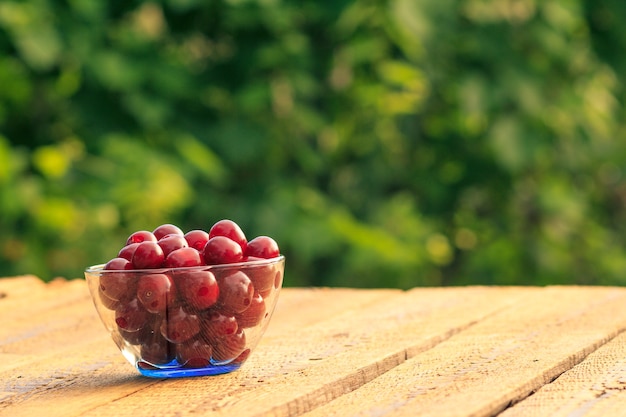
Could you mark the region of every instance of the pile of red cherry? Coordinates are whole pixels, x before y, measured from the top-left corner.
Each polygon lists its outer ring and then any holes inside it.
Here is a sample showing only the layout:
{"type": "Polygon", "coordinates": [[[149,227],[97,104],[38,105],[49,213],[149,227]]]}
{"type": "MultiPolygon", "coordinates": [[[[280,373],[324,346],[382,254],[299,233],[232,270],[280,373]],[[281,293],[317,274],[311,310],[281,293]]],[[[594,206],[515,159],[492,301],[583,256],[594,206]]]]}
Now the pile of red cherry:
{"type": "Polygon", "coordinates": [[[240,227],[232,220],[220,220],[208,231],[194,230],[185,233],[177,226],[170,224],[161,225],[153,231],[138,231],[131,234],[117,256],[106,263],[100,277],[99,294],[102,305],[115,312],[115,322],[121,336],[129,343],[138,347],[141,360],[138,365],[146,368],[171,363],[174,359],[181,367],[203,367],[222,363],[243,362],[249,354],[244,330],[258,326],[268,314],[265,301],[282,283],[282,271],[275,262],[261,262],[280,256],[278,245],[271,237],[260,236],[248,241],[240,227]],[[201,266],[221,265],[216,268],[201,268],[201,266]]]}

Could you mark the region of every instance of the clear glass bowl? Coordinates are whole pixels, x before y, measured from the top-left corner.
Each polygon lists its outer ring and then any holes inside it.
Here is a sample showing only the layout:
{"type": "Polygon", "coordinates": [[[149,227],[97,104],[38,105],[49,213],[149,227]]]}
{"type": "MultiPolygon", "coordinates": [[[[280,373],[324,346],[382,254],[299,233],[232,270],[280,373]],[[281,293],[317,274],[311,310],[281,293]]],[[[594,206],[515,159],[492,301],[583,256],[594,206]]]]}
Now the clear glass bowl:
{"type": "Polygon", "coordinates": [[[85,272],[86,280],[99,316],[125,358],[142,374],[149,377],[166,378],[222,374],[238,370],[259,342],[271,318],[282,286],[285,260],[283,255],[275,258],[251,261],[243,263],[192,267],[139,270],[104,270],[104,264],[89,267],[85,272]]]}

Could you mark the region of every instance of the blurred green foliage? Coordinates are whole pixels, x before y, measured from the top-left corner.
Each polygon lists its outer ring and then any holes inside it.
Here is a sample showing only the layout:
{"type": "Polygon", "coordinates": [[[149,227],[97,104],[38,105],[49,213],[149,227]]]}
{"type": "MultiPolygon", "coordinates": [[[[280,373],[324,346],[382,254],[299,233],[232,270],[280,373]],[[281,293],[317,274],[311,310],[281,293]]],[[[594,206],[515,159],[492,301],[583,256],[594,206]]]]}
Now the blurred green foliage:
{"type": "Polygon", "coordinates": [[[111,259],[130,232],[172,222],[185,229],[208,228],[217,220],[230,217],[242,226],[249,238],[262,234],[274,237],[287,257],[286,285],[318,285],[404,288],[425,285],[581,283],[625,285],[626,279],[626,34],[620,24],[626,17],[624,0],[167,0],[156,1],[57,0],[1,0],[0,15],[0,276],[33,273],[47,280],[56,276],[81,277],[84,267],[111,259]]]}

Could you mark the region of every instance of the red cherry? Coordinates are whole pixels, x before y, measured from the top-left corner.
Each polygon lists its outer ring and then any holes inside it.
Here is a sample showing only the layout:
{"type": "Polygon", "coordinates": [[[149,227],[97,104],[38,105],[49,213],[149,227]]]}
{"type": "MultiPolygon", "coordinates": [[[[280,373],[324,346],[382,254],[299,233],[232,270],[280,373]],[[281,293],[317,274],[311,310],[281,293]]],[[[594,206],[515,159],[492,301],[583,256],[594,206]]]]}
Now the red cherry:
{"type": "Polygon", "coordinates": [[[152,233],[156,238],[157,240],[161,240],[164,236],[169,235],[178,235],[183,236],[184,234],[182,230],[178,226],[171,224],[162,224],[155,229],[152,233]]]}
{"type": "Polygon", "coordinates": [[[122,337],[128,342],[135,345],[139,345],[153,342],[157,336],[161,339],[163,339],[159,332],[155,333],[154,328],[159,325],[160,321],[157,316],[147,317],[147,322],[142,328],[137,331],[130,332],[118,327],[119,332],[122,337]]]}
{"type": "Polygon", "coordinates": [[[217,222],[213,225],[209,231],[209,238],[217,236],[224,236],[238,243],[242,249],[242,251],[245,251],[247,244],[247,240],[244,233],[237,223],[231,220],[225,219],[217,222]]]}
{"type": "Polygon", "coordinates": [[[126,246],[132,243],[140,243],[145,241],[152,242],[156,242],[157,240],[153,233],[148,231],[143,230],[141,231],[137,231],[131,234],[128,238],[126,242],[126,246]]]}
{"type": "Polygon", "coordinates": [[[140,304],[136,298],[129,302],[121,305],[115,310],[115,321],[118,327],[128,332],[135,332],[143,328],[148,321],[148,313],[140,304]]]}
{"type": "MultiPolygon", "coordinates": [[[[132,264],[127,259],[119,257],[117,257],[108,261],[105,265],[103,269],[106,270],[131,270],[132,268],[132,264]]],[[[122,275],[124,274],[119,274],[122,275]]]]}
{"type": "Polygon", "coordinates": [[[119,300],[115,300],[111,298],[106,295],[105,294],[102,289],[102,286],[99,286],[98,291],[99,298],[103,306],[110,310],[114,310],[120,305],[120,301],[119,300]]]}
{"type": "Polygon", "coordinates": [[[249,307],[241,313],[235,315],[239,326],[239,328],[248,328],[253,327],[257,325],[265,318],[266,314],[266,306],[263,297],[259,293],[255,293],[254,297],[253,297],[249,307]]]}
{"type": "Polygon", "coordinates": [[[219,287],[213,273],[209,271],[186,271],[174,276],[182,301],[193,308],[199,310],[203,310],[212,306],[217,302],[219,295],[219,287]]]}
{"type": "Polygon", "coordinates": [[[233,263],[241,262],[243,259],[243,253],[241,247],[238,243],[227,237],[223,236],[216,236],[209,239],[203,249],[203,256],[204,260],[207,265],[213,265],[233,263]]]}
{"type": "MultiPolygon", "coordinates": [[[[271,264],[251,265],[246,268],[246,273],[252,282],[256,290],[264,297],[268,295],[274,287],[275,281],[276,263],[269,263],[271,264]]],[[[264,261],[264,259],[262,258],[250,256],[245,258],[245,262],[254,261],[264,261]]]]}
{"type": "Polygon", "coordinates": [[[259,236],[248,242],[247,247],[245,254],[246,256],[251,257],[249,256],[268,259],[280,256],[279,248],[275,240],[270,237],[266,236],[259,236]]]}
{"type": "Polygon", "coordinates": [[[111,300],[123,300],[132,298],[134,293],[136,290],[136,280],[132,274],[121,272],[112,272],[108,273],[104,271],[121,271],[134,269],[133,268],[132,264],[127,260],[123,258],[113,258],[104,266],[104,270],[100,277],[99,288],[102,294],[103,294],[111,300]]]}
{"type": "Polygon", "coordinates": [[[149,363],[149,364],[160,365],[166,364],[174,360],[175,350],[162,336],[157,334],[159,336],[140,345],[140,354],[142,361],[149,363]]]}
{"type": "Polygon", "coordinates": [[[251,352],[251,349],[247,348],[249,349],[246,349],[236,358],[231,362],[229,363],[234,364],[240,364],[245,362],[248,358],[251,352]]]}
{"type": "Polygon", "coordinates": [[[140,345],[143,343],[144,339],[144,331],[145,327],[137,331],[131,332],[130,332],[118,327],[118,330],[121,336],[129,343],[135,345],[140,345]]]}
{"type": "Polygon", "coordinates": [[[254,287],[251,281],[247,275],[241,271],[237,271],[232,274],[226,276],[219,282],[220,292],[219,300],[218,301],[224,310],[237,314],[242,312],[250,306],[254,293],[254,287]]]}
{"type": "Polygon", "coordinates": [[[126,259],[130,261],[132,260],[132,256],[134,253],[139,243],[132,243],[125,246],[119,251],[118,256],[119,257],[126,259]]]}
{"type": "Polygon", "coordinates": [[[282,285],[283,277],[283,273],[281,270],[277,270],[275,274],[274,287],[276,289],[280,288],[282,285]]]}
{"type": "Polygon", "coordinates": [[[178,306],[167,310],[168,317],[163,322],[160,329],[163,336],[169,341],[173,343],[182,343],[192,338],[200,332],[200,323],[197,315],[188,313],[182,308],[182,307],[178,306]]]}
{"type": "Polygon", "coordinates": [[[138,361],[137,364],[138,367],[144,370],[155,370],[160,369],[156,366],[152,365],[149,363],[142,361],[138,361]]]}
{"type": "Polygon", "coordinates": [[[133,266],[137,269],[144,269],[157,268],[161,267],[165,258],[163,251],[156,241],[146,241],[140,243],[133,254],[132,261],[133,266]]]}
{"type": "Polygon", "coordinates": [[[176,359],[182,366],[193,368],[205,367],[209,365],[213,350],[212,346],[201,339],[195,339],[184,343],[176,345],[176,359]]]}
{"type": "Polygon", "coordinates": [[[193,230],[188,232],[184,235],[190,247],[194,248],[199,251],[203,251],[202,250],[209,239],[208,233],[202,230],[196,229],[198,230],[193,230]]]}
{"type": "Polygon", "coordinates": [[[139,277],[137,285],[137,297],[146,310],[152,313],[163,313],[166,311],[168,304],[168,299],[175,298],[171,292],[171,280],[169,276],[164,274],[147,274],[139,277]]]}
{"type": "Polygon", "coordinates": [[[202,314],[202,335],[208,342],[213,343],[223,337],[234,334],[238,331],[238,324],[236,319],[234,316],[214,310],[210,310],[202,314]]]}
{"type": "Polygon", "coordinates": [[[199,266],[204,265],[201,255],[198,251],[193,248],[189,247],[185,247],[173,251],[165,258],[164,266],[168,268],[188,267],[199,266]]]}
{"type": "Polygon", "coordinates": [[[173,251],[184,247],[188,247],[188,243],[182,234],[180,235],[174,234],[170,234],[165,236],[158,240],[157,244],[161,247],[163,251],[165,256],[166,256],[173,251]]]}
{"type": "Polygon", "coordinates": [[[220,338],[213,346],[213,358],[215,361],[222,362],[231,360],[236,358],[245,350],[246,344],[246,339],[245,334],[241,329],[238,333],[220,338]]]}

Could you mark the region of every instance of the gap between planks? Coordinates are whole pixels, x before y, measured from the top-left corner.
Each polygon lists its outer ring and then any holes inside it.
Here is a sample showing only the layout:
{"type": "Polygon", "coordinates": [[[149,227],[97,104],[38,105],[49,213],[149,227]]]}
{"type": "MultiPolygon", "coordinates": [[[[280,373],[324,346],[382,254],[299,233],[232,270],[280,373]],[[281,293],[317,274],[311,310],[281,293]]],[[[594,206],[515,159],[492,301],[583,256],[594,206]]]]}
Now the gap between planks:
{"type": "MultiPolygon", "coordinates": [[[[5,305],[3,301],[11,302],[11,308],[22,306],[15,314],[21,318],[20,322],[0,336],[0,349],[2,358],[9,360],[0,369],[0,379],[5,387],[0,387],[0,415],[41,415],[42,411],[47,415],[78,415],[88,409],[123,397],[160,381],[141,377],[122,357],[97,317],[84,283],[72,281],[64,285],[44,286],[55,293],[52,297],[44,291],[37,291],[41,287],[29,277],[4,281],[0,280],[0,289],[10,295],[0,302],[0,311],[5,305]],[[34,300],[41,312],[34,315],[23,314],[34,300]],[[35,292],[19,291],[23,287],[14,285],[20,280],[29,288],[34,288],[35,292]],[[93,385],[103,384],[97,395],[93,395],[93,385]],[[68,392],[78,401],[67,402],[68,392]],[[27,317],[33,319],[29,324],[27,317]],[[17,336],[12,332],[19,330],[17,336]]],[[[398,290],[357,291],[346,289],[331,290],[320,288],[303,290],[283,289],[282,302],[276,310],[274,332],[271,323],[266,333],[266,338],[271,338],[273,333],[279,334],[301,324],[294,314],[296,310],[303,321],[309,325],[348,310],[362,307],[398,293],[398,290]],[[320,305],[319,299],[328,301],[327,309],[320,311],[315,307],[320,305]]]]}
{"type": "Polygon", "coordinates": [[[626,326],[626,290],[613,288],[547,288],[531,295],[525,302],[526,308],[510,308],[490,317],[426,351],[412,358],[354,391],[302,415],[307,417],[367,415],[406,416],[494,416],[506,409],[509,404],[518,402],[583,361],[587,356],[623,333],[626,326]]]}
{"type": "Polygon", "coordinates": [[[379,376],[388,372],[416,354],[427,350],[509,305],[527,290],[513,289],[464,288],[460,289],[424,289],[402,293],[395,297],[370,305],[367,309],[353,310],[316,324],[271,337],[250,357],[250,363],[231,375],[206,379],[170,380],[91,410],[84,416],[135,416],[143,411],[139,405],[151,404],[148,414],[159,415],[180,415],[295,416],[313,409],[360,387],[379,376]],[[185,403],[184,409],[170,401],[173,396],[185,403]]]}
{"type": "MultiPolygon", "coordinates": [[[[348,389],[353,389],[402,362],[409,354],[404,343],[393,330],[389,332],[387,320],[402,322],[408,318],[407,326],[423,323],[435,311],[453,311],[449,315],[454,325],[443,323],[424,333],[417,350],[425,349],[454,332],[471,324],[476,318],[460,318],[468,305],[481,305],[481,297],[468,303],[468,298],[481,290],[466,290],[456,294],[434,290],[425,290],[421,299],[407,299],[406,293],[395,290],[316,289],[284,289],[273,321],[257,352],[240,372],[217,379],[163,381],[147,390],[134,381],[111,386],[107,381],[125,381],[116,374],[122,365],[121,356],[110,343],[105,346],[94,334],[94,341],[69,345],[67,351],[30,356],[34,359],[22,381],[11,381],[9,372],[4,373],[8,382],[4,390],[12,394],[3,404],[3,414],[10,415],[17,410],[23,415],[38,415],[44,410],[51,415],[81,415],[89,409],[106,414],[109,406],[117,407],[137,401],[136,396],[148,396],[148,403],[155,403],[155,398],[169,398],[169,393],[176,388],[219,383],[220,389],[215,390],[215,396],[207,401],[205,389],[184,389],[188,396],[197,393],[200,397],[189,405],[199,411],[207,407],[212,408],[225,399],[237,405],[237,397],[260,393],[273,383],[290,389],[293,382],[315,373],[325,378],[335,373],[328,367],[329,360],[343,364],[341,379],[348,389]],[[376,323],[383,339],[398,342],[390,346],[381,342],[379,351],[371,352],[361,344],[367,343],[372,323],[376,323]],[[359,350],[359,358],[370,362],[346,365],[354,349],[359,350]],[[95,397],[90,394],[96,380],[105,385],[95,397]],[[67,402],[68,389],[77,401],[67,402]],[[355,372],[352,365],[357,365],[356,379],[351,375],[355,372]],[[351,333],[356,323],[360,331],[351,333]],[[100,363],[92,363],[96,353],[100,363]],[[398,295],[404,302],[398,306],[398,295]],[[230,380],[234,385],[222,384],[230,380]],[[299,346],[296,353],[293,346],[299,346]]],[[[31,345],[58,345],[64,327],[48,333],[34,334],[31,338],[31,345]]],[[[58,300],[55,295],[49,308],[56,313],[53,320],[81,315],[75,310],[54,308],[58,300]]],[[[57,296],[73,299],[84,289],[68,283],[67,291],[59,291],[57,296]]],[[[92,327],[96,321],[89,299],[83,301],[83,312],[92,315],[92,321],[85,324],[92,327]]],[[[119,415],[133,407],[124,406],[114,412],[119,415]]],[[[16,350],[23,349],[19,344],[8,345],[16,350]]],[[[289,407],[299,402],[298,398],[292,399],[289,407]]],[[[406,329],[396,329],[396,333],[406,333],[406,329]]],[[[50,295],[44,295],[44,299],[50,300],[50,295]]],[[[130,410],[128,415],[138,415],[130,410]]]]}
{"type": "MultiPolygon", "coordinates": [[[[523,296],[544,292],[551,289],[477,288],[469,287],[459,289],[417,289],[423,295],[408,303],[397,302],[409,294],[393,290],[310,289],[284,289],[273,320],[263,340],[246,365],[236,373],[220,377],[164,381],[146,380],[135,375],[133,370],[116,356],[107,364],[87,372],[85,368],[94,357],[88,354],[80,358],[83,368],[65,365],[66,377],[71,380],[72,390],[61,384],[51,388],[40,381],[19,394],[13,405],[0,407],[0,415],[39,415],[44,410],[50,415],[68,416],[79,415],[145,415],[135,404],[155,403],[154,415],[168,415],[169,411],[184,415],[220,414],[247,415],[300,415],[308,411],[321,415],[357,393],[425,354],[455,340],[505,311],[523,296]],[[376,314],[387,313],[386,319],[408,320],[412,326],[423,324],[421,339],[404,340],[399,344],[389,343],[389,338],[397,341],[406,327],[394,331],[374,326],[374,340],[360,327],[356,332],[349,326],[356,323],[362,326],[376,322],[376,314]],[[447,309],[464,318],[433,326],[432,314],[447,309]],[[184,409],[175,411],[176,404],[171,404],[171,393],[178,393],[186,400],[184,409]],[[499,304],[478,307],[481,303],[494,302],[495,294],[501,295],[499,304]],[[314,301],[327,298],[326,309],[321,311],[314,301]],[[462,315],[471,306],[479,313],[475,317],[462,315]],[[374,352],[367,346],[387,339],[374,352]],[[100,385],[101,396],[92,396],[91,389],[100,385]],[[75,401],[67,401],[67,392],[73,392],[75,401]],[[263,407],[251,406],[254,401],[269,405],[263,407]],[[419,302],[428,307],[420,309],[415,304],[419,302]],[[302,350],[294,353],[294,343],[302,350]],[[478,296],[473,303],[466,299],[478,296]],[[388,314],[396,310],[395,317],[388,314]],[[449,306],[456,303],[456,309],[449,306]]],[[[554,368],[537,383],[544,384],[575,365],[575,360],[554,368]]],[[[59,370],[41,358],[35,364],[50,375],[59,370]]],[[[110,342],[108,348],[98,347],[100,342],[87,344],[88,348],[120,355],[110,342]]],[[[537,387],[527,386],[519,396],[518,401],[537,387]]],[[[582,313],[574,310],[561,324],[582,313]]],[[[581,351],[575,359],[579,362],[590,352],[581,351]]],[[[94,311],[89,299],[83,312],[94,311]]],[[[99,330],[104,334],[103,326],[98,322],[99,330]]],[[[75,346],[82,350],[86,346],[75,346]]]]}
{"type": "Polygon", "coordinates": [[[554,380],[540,388],[527,397],[511,406],[502,412],[498,417],[537,417],[549,415],[556,417],[593,417],[620,416],[625,414],[626,406],[626,331],[622,331],[606,343],[588,355],[585,359],[575,366],[565,371],[554,380]]]}

